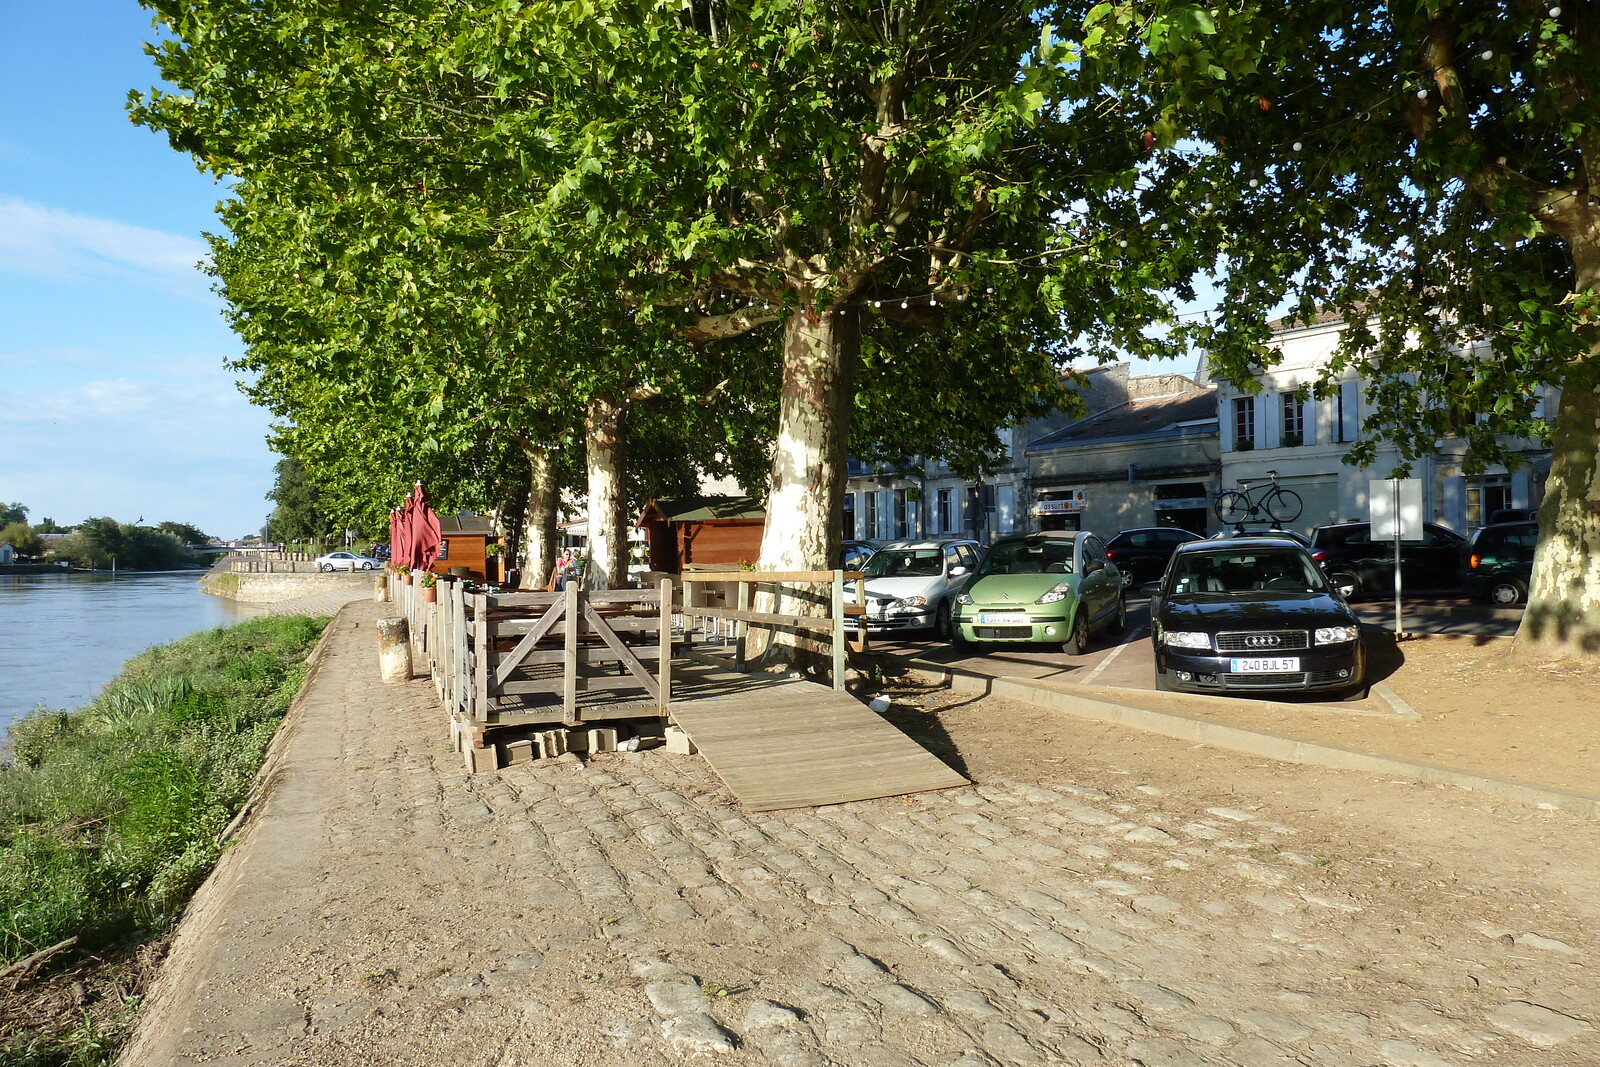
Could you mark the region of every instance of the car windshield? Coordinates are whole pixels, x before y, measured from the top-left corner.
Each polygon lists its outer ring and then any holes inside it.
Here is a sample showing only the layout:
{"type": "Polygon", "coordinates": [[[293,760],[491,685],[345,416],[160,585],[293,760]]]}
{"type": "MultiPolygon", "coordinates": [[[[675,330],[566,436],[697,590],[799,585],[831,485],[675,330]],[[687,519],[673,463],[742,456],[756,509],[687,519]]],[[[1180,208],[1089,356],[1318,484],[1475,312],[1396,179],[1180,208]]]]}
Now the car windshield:
{"type": "Polygon", "coordinates": [[[1171,591],[1173,595],[1206,594],[1227,595],[1268,591],[1300,592],[1325,590],[1326,586],[1316,565],[1305,554],[1281,549],[1254,549],[1241,547],[1235,550],[1191,554],[1178,558],[1173,566],[1171,591]]]}
{"type": "Polygon", "coordinates": [[[874,554],[861,569],[868,578],[911,577],[929,577],[941,575],[943,570],[943,551],[936,548],[923,549],[886,549],[874,554]]]}
{"type": "Polygon", "coordinates": [[[1000,574],[1019,574],[1036,573],[1069,574],[1073,572],[1073,543],[1069,541],[1030,541],[1002,542],[995,544],[985,557],[977,573],[978,578],[1000,574]]]}

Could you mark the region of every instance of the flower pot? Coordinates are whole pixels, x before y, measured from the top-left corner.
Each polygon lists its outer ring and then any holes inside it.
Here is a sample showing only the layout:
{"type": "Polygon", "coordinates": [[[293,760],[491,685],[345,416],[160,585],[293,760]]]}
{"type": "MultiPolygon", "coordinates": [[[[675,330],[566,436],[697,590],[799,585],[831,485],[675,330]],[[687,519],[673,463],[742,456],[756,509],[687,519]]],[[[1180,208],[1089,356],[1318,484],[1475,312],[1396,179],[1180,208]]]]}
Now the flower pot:
{"type": "Polygon", "coordinates": [[[410,585],[414,584],[414,575],[407,573],[409,574],[404,575],[404,582],[406,585],[410,585]]]}
{"type": "Polygon", "coordinates": [[[422,589],[422,600],[426,603],[434,603],[437,599],[437,586],[424,586],[422,589]]]}

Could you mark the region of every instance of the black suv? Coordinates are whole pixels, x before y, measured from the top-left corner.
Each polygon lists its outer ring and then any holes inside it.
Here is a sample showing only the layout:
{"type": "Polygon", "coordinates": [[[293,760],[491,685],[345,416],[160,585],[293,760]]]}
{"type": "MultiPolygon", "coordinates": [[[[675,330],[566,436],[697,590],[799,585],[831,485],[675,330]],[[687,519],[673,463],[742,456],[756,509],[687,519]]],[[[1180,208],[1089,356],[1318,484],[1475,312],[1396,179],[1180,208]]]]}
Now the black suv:
{"type": "Polygon", "coordinates": [[[1461,567],[1462,585],[1468,594],[1497,606],[1509,607],[1523,603],[1527,595],[1538,537],[1537,521],[1521,521],[1489,525],[1476,530],[1461,551],[1461,567]]]}
{"type": "MultiPolygon", "coordinates": [[[[1394,546],[1392,539],[1372,540],[1370,523],[1362,522],[1324,526],[1316,529],[1311,539],[1312,556],[1329,576],[1329,581],[1347,599],[1393,590],[1394,546]]],[[[1424,539],[1419,542],[1401,542],[1401,574],[1403,589],[1412,592],[1454,590],[1460,589],[1458,571],[1459,553],[1466,540],[1460,535],[1435,523],[1424,523],[1424,539]]]]}

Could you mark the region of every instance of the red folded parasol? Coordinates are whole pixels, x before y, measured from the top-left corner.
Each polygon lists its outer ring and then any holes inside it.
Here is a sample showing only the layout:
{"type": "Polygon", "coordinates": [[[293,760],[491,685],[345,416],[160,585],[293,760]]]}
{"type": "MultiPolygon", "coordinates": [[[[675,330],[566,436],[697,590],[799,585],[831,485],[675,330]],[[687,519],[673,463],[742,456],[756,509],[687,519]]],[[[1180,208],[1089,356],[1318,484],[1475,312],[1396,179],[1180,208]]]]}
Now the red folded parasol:
{"type": "Polygon", "coordinates": [[[417,569],[428,569],[437,561],[442,541],[438,516],[429,505],[427,493],[419,481],[414,488],[413,501],[416,507],[414,523],[411,530],[412,553],[417,562],[412,565],[417,569]]]}

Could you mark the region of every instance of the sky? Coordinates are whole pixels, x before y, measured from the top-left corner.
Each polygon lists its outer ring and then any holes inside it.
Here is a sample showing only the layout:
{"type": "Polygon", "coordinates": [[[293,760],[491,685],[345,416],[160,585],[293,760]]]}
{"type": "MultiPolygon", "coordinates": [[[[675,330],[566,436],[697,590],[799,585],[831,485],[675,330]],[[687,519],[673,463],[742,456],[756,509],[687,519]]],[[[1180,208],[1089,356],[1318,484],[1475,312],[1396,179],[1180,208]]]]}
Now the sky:
{"type": "Polygon", "coordinates": [[[268,449],[269,415],[247,403],[225,363],[243,350],[221,316],[223,303],[198,265],[208,251],[202,234],[221,229],[213,209],[225,192],[161,135],[131,123],[124,108],[128,92],[157,84],[155,67],[141,46],[153,36],[149,14],[133,0],[0,0],[0,422],[0,502],[25,504],[32,522],[50,518],[66,526],[99,515],[125,522],[184,522],[226,539],[259,532],[273,505],[265,499],[278,457],[268,449]]]}

